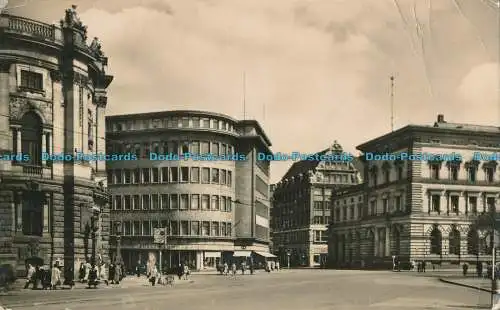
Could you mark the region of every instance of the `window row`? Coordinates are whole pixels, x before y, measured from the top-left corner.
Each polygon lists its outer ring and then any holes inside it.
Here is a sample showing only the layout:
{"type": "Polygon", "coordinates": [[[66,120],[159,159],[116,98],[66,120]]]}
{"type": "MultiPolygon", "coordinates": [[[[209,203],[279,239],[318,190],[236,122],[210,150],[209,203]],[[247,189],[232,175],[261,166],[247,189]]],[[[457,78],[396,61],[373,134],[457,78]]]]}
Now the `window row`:
{"type": "Polygon", "coordinates": [[[168,117],[160,119],[134,120],[114,123],[112,127],[113,131],[117,132],[121,131],[142,130],[146,129],[169,128],[192,128],[211,129],[225,131],[234,132],[234,127],[232,123],[228,121],[213,118],[203,117],[168,117]]]}
{"type": "Polygon", "coordinates": [[[353,206],[355,205],[341,207],[335,209],[335,215],[333,219],[333,222],[338,222],[351,220],[360,219],[363,215],[363,205],[361,204],[356,205],[358,206],[353,206]]]}
{"type": "Polygon", "coordinates": [[[402,196],[398,195],[393,197],[388,197],[381,199],[381,206],[376,199],[369,202],[369,215],[371,216],[380,215],[384,215],[394,211],[398,212],[404,210],[404,202],[402,196]]]}
{"type": "Polygon", "coordinates": [[[191,183],[214,184],[225,185],[231,187],[233,183],[232,171],[223,169],[213,168],[189,167],[164,167],[158,168],[153,168],[118,169],[107,169],[107,177],[108,185],[115,184],[140,184],[163,183],[191,183]]]}
{"type": "Polygon", "coordinates": [[[328,241],[328,231],[321,231],[318,230],[314,231],[314,242],[318,242],[323,243],[328,241]]]}
{"type": "MultiPolygon", "coordinates": [[[[477,182],[480,175],[482,180],[491,183],[495,182],[496,176],[496,165],[487,162],[483,165],[482,174],[479,173],[479,165],[470,163],[466,164],[465,167],[467,181],[472,182],[477,182]]],[[[442,170],[442,163],[429,163],[430,177],[435,180],[439,180],[445,177],[442,172],[447,171],[447,180],[458,181],[459,177],[460,166],[458,163],[454,164],[450,164],[446,166],[446,170],[442,170]]]]}
{"type": "MultiPolygon", "coordinates": [[[[166,228],[168,236],[202,236],[225,237],[232,237],[232,224],[227,222],[192,221],[179,221],[157,220],[151,221],[126,221],[122,222],[122,234],[126,236],[153,236],[155,228],[166,228]]],[[[114,230],[111,234],[117,234],[114,230]]]]}
{"type": "MultiPolygon", "coordinates": [[[[442,196],[439,194],[429,194],[428,209],[428,213],[442,213],[444,210],[448,213],[460,214],[460,197],[457,195],[450,195],[446,197],[446,204],[447,205],[443,206],[441,200],[442,196]]],[[[496,210],[496,198],[487,196],[482,207],[479,211],[478,201],[479,201],[478,197],[474,196],[469,196],[464,199],[464,203],[463,214],[476,214],[480,212],[491,212],[496,210]]]]}
{"type": "Polygon", "coordinates": [[[119,195],[113,196],[112,203],[112,209],[115,210],[208,210],[230,212],[233,210],[232,204],[234,203],[231,197],[203,194],[145,194],[143,195],[119,195]]]}

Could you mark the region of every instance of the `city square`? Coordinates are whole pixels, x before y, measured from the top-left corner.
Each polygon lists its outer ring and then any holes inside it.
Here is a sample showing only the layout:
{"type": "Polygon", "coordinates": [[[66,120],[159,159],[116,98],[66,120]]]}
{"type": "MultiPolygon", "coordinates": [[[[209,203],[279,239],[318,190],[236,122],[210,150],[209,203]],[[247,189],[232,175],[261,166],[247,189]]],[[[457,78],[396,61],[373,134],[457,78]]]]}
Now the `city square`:
{"type": "Polygon", "coordinates": [[[131,309],[156,310],[168,308],[183,309],[229,310],[234,309],[245,310],[249,309],[302,310],[352,310],[371,309],[376,310],[479,309],[488,309],[490,294],[476,290],[442,283],[435,277],[425,277],[406,272],[313,270],[309,269],[297,270],[293,269],[270,273],[261,272],[251,275],[224,276],[213,274],[197,273],[192,276],[192,283],[176,283],[173,287],[157,286],[146,286],[144,276],[139,283],[133,276],[124,280],[122,288],[79,289],[50,291],[18,291],[9,296],[0,296],[0,303],[3,307],[15,310],[34,310],[131,309]]]}

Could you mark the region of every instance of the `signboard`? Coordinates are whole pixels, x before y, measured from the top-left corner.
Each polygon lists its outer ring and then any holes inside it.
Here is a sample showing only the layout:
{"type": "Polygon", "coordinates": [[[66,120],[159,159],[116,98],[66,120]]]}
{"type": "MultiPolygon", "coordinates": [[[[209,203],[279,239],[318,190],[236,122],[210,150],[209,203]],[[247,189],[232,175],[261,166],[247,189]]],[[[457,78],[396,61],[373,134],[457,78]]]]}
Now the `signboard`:
{"type": "Polygon", "coordinates": [[[155,228],[153,231],[153,233],[154,243],[161,244],[166,244],[166,239],[167,237],[165,228],[155,228]]]}

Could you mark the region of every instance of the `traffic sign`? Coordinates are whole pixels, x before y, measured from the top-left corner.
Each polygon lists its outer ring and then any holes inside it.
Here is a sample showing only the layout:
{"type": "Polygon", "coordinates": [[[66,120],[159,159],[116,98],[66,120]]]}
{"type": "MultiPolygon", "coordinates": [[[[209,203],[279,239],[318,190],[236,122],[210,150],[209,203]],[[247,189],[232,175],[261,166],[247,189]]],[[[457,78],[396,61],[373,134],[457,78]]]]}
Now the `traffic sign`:
{"type": "Polygon", "coordinates": [[[166,237],[167,239],[166,229],[164,228],[155,228],[153,232],[154,242],[154,243],[161,244],[166,244],[166,237]]]}

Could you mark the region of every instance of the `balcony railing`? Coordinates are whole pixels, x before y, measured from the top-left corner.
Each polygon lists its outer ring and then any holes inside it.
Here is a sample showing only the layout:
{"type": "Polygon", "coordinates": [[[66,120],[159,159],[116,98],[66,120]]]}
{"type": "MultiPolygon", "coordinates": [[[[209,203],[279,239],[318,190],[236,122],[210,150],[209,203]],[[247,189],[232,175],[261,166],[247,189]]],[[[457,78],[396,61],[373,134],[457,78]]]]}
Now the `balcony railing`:
{"type": "Polygon", "coordinates": [[[27,175],[36,176],[42,176],[43,174],[43,170],[42,166],[30,165],[28,165],[22,164],[23,174],[27,175]]]}
{"type": "Polygon", "coordinates": [[[0,18],[0,28],[6,28],[7,31],[40,38],[52,41],[56,40],[56,31],[60,29],[55,26],[43,23],[33,20],[16,16],[6,15],[2,15],[0,18]]]}

